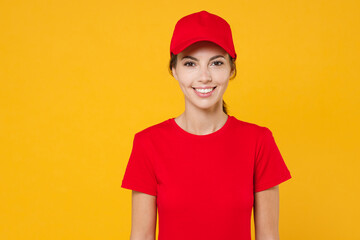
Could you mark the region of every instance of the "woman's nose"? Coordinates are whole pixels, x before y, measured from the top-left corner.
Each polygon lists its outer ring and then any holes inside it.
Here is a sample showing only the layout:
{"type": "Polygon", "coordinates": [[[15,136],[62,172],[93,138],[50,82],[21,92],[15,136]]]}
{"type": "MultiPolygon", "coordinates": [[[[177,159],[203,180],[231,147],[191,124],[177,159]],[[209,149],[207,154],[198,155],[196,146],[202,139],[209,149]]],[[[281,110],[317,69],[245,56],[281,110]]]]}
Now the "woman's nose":
{"type": "Polygon", "coordinates": [[[200,80],[204,82],[212,81],[211,74],[208,68],[206,67],[204,67],[200,69],[200,80]]]}

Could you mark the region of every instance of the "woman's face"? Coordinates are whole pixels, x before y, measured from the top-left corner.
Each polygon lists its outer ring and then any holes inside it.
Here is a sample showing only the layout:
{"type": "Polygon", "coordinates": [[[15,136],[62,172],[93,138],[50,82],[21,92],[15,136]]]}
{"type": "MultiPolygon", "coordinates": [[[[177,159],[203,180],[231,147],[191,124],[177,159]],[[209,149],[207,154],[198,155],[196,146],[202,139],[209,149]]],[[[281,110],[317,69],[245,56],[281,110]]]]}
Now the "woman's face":
{"type": "Polygon", "coordinates": [[[194,43],[177,55],[177,61],[176,68],[172,68],[172,73],[176,80],[178,80],[180,87],[184,94],[185,98],[185,106],[192,106],[203,109],[213,110],[217,107],[220,107],[224,93],[228,85],[229,79],[233,73],[231,70],[231,64],[228,53],[221,47],[214,43],[205,41],[194,43]]]}

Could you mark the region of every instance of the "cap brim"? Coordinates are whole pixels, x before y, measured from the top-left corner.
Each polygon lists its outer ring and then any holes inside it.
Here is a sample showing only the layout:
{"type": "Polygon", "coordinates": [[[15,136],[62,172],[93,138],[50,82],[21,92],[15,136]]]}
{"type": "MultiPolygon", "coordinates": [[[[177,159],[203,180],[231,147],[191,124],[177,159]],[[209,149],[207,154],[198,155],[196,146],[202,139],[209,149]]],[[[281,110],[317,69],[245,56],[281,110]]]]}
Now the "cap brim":
{"type": "Polygon", "coordinates": [[[178,45],[176,48],[172,49],[171,53],[175,54],[176,55],[183,51],[184,50],[191,45],[197,42],[203,41],[207,41],[212,42],[216,44],[225,50],[232,58],[236,59],[236,53],[234,53],[228,49],[221,43],[215,40],[211,39],[208,37],[205,38],[199,37],[198,38],[190,39],[179,44],[178,45]]]}

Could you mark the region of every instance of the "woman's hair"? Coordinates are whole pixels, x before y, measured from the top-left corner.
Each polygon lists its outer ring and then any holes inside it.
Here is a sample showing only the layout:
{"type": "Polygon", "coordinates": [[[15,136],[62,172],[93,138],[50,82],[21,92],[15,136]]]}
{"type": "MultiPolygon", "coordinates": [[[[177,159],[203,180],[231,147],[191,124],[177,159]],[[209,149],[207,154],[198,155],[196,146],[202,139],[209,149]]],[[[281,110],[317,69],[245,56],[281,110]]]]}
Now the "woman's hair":
{"type": "MultiPolygon", "coordinates": [[[[176,68],[177,60],[177,55],[175,55],[171,53],[171,56],[169,64],[169,71],[172,76],[173,76],[172,69],[173,67],[176,68]]],[[[236,74],[236,68],[235,59],[233,58],[228,54],[230,60],[231,70],[232,72],[234,69],[234,74],[229,78],[231,79],[235,78],[236,74]]],[[[223,109],[224,113],[228,114],[227,106],[224,100],[223,101],[223,109]]]]}

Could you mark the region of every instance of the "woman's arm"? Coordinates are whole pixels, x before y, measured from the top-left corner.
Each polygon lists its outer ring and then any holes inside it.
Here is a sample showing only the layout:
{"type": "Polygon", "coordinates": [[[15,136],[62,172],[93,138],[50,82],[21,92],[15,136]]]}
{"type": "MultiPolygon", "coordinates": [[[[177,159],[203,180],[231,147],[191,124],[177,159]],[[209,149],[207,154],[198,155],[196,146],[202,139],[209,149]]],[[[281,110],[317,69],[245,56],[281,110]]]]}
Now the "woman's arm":
{"type": "Polygon", "coordinates": [[[155,240],[156,236],[156,227],[157,215],[156,200],[156,196],[151,195],[136,191],[132,190],[132,220],[131,233],[130,240],[155,240]]]}
{"type": "Polygon", "coordinates": [[[254,198],[255,203],[254,204],[254,213],[255,235],[255,240],[279,240],[279,231],[278,227],[279,219],[279,185],[272,187],[260,192],[256,192],[254,198]]]}

